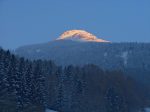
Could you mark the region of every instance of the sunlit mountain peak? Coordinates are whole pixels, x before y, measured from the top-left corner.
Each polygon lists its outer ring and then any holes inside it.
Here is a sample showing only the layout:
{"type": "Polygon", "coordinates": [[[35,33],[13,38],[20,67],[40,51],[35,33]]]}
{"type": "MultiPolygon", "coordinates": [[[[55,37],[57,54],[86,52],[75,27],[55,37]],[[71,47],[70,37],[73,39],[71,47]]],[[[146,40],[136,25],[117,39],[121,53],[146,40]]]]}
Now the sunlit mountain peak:
{"type": "Polygon", "coordinates": [[[60,36],[57,40],[71,40],[75,41],[90,42],[110,42],[102,39],[97,38],[95,35],[94,35],[86,31],[82,30],[68,30],[70,31],[66,31],[62,34],[60,36]]]}

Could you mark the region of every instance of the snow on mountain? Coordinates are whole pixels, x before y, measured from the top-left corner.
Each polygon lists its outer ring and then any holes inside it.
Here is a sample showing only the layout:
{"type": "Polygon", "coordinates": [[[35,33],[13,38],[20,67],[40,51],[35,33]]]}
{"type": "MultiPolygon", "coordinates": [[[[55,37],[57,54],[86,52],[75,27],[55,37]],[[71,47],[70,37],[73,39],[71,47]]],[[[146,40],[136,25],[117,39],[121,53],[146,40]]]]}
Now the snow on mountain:
{"type": "Polygon", "coordinates": [[[102,39],[99,39],[94,35],[90,33],[83,30],[70,30],[65,32],[56,40],[70,40],[74,41],[87,42],[110,42],[102,39]]]}
{"type": "Polygon", "coordinates": [[[42,51],[39,49],[36,50],[37,54],[38,53],[42,51]]]}
{"type": "Polygon", "coordinates": [[[124,65],[127,65],[128,53],[129,52],[126,51],[122,52],[121,58],[122,57],[124,61],[124,65]]]}

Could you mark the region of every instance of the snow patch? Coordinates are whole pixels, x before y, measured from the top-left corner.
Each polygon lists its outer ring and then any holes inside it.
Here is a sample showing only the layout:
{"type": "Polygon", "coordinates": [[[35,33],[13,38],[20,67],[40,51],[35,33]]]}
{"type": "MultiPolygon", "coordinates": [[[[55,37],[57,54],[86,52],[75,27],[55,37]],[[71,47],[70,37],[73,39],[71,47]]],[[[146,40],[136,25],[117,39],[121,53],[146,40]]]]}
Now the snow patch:
{"type": "Polygon", "coordinates": [[[82,42],[86,42],[87,41],[78,36],[73,36],[75,37],[66,38],[66,40],[69,40],[82,42]]]}
{"type": "Polygon", "coordinates": [[[121,57],[122,57],[124,61],[124,65],[127,65],[128,56],[128,52],[127,51],[123,51],[125,52],[122,52],[121,57]]]}
{"type": "Polygon", "coordinates": [[[150,108],[145,108],[145,110],[144,108],[145,112],[150,112],[150,108]]]}
{"type": "Polygon", "coordinates": [[[106,51],[104,54],[104,58],[105,57],[108,55],[106,51]]]}
{"type": "Polygon", "coordinates": [[[39,49],[36,50],[37,54],[38,53],[42,51],[39,49]]]}
{"type": "Polygon", "coordinates": [[[46,109],[45,112],[57,112],[59,111],[49,110],[51,109],[46,109]]]}

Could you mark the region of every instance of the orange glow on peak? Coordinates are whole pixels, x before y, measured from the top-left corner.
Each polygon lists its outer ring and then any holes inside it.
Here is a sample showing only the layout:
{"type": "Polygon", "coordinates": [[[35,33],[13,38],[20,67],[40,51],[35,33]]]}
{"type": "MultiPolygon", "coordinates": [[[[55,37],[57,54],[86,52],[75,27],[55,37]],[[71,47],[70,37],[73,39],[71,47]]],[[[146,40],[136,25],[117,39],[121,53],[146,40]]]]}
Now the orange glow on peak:
{"type": "Polygon", "coordinates": [[[86,31],[82,30],[68,30],[70,31],[66,31],[62,34],[60,36],[57,40],[61,40],[64,39],[62,40],[66,39],[75,40],[82,41],[97,42],[110,42],[102,39],[97,38],[95,35],[94,35],[86,31]]]}

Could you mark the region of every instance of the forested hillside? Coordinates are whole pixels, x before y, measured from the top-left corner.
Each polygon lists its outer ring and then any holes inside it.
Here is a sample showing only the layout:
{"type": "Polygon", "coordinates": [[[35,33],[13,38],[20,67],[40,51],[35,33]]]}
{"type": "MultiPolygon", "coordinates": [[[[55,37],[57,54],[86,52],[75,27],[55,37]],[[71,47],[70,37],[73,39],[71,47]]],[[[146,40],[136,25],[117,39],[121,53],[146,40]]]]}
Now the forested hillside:
{"type": "Polygon", "coordinates": [[[79,42],[68,40],[59,40],[55,41],[51,41],[47,43],[31,45],[20,47],[14,51],[16,52],[15,53],[20,56],[26,57],[26,58],[34,60],[37,59],[47,60],[51,60],[55,61],[56,64],[63,66],[73,65],[78,66],[83,66],[86,64],[93,64],[98,66],[102,69],[109,70],[121,70],[125,73],[124,74],[128,75],[133,78],[142,83],[145,83],[146,85],[150,85],[150,74],[149,76],[150,70],[150,61],[149,63],[150,57],[150,44],[148,43],[107,43],[87,42],[79,42]]]}
{"type": "Polygon", "coordinates": [[[148,60],[150,60],[150,43],[106,43],[86,42],[87,43],[80,42],[76,42],[69,40],[58,40],[56,41],[51,41],[47,43],[31,45],[24,46],[19,48],[15,50],[15,53],[20,56],[23,56],[30,59],[44,59],[49,60],[49,59],[53,60],[58,64],[64,66],[72,64],[72,65],[76,65],[81,66],[87,64],[94,64],[100,66],[101,68],[108,69],[140,69],[149,71],[150,63],[148,60]]]}
{"type": "Polygon", "coordinates": [[[59,66],[55,65],[52,61],[33,60],[31,61],[14,55],[7,51],[0,49],[0,108],[1,112],[44,112],[45,108],[50,108],[62,112],[101,112],[99,111],[106,112],[136,112],[150,106],[150,97],[149,88],[142,85],[130,77],[129,77],[119,70],[103,70],[98,66],[89,64],[81,67],[71,65],[64,67],[59,66]]]}

